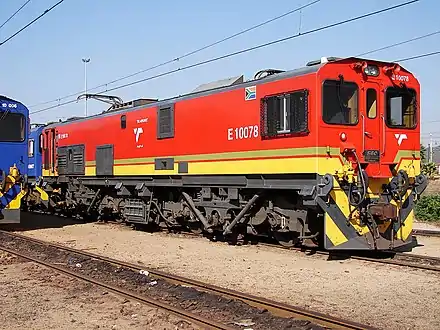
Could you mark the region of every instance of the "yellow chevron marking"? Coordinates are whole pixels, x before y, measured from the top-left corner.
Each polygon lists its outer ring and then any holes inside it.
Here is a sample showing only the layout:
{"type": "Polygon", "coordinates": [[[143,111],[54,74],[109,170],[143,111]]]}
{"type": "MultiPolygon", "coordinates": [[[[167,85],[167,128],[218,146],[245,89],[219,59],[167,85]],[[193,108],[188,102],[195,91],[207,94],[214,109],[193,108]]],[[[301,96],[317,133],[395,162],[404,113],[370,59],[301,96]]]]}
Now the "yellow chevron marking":
{"type": "Polygon", "coordinates": [[[348,241],[348,240],[333,220],[328,214],[325,214],[325,234],[334,246],[336,246],[344,243],[348,241]]]}
{"type": "Polygon", "coordinates": [[[412,209],[411,211],[406,219],[406,220],[399,230],[396,233],[396,239],[407,240],[411,233],[412,233],[414,217],[414,212],[412,209]]]}
{"type": "Polygon", "coordinates": [[[349,203],[348,198],[345,192],[341,190],[337,182],[334,182],[334,189],[330,193],[330,194],[345,217],[359,234],[363,235],[369,232],[368,226],[363,226],[360,224],[360,220],[358,216],[358,212],[353,212],[349,220],[350,213],[353,207],[349,203]]]}
{"type": "Polygon", "coordinates": [[[48,201],[49,199],[48,195],[41,187],[37,186],[35,188],[38,193],[40,194],[40,198],[45,201],[48,201]]]}

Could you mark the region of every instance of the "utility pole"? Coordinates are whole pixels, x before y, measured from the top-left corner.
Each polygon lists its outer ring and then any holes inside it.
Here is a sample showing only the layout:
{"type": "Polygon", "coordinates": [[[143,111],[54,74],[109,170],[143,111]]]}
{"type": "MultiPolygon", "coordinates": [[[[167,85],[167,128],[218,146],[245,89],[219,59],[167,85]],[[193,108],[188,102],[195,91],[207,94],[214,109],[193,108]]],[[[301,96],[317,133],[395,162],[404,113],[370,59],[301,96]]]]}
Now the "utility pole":
{"type": "MultiPolygon", "coordinates": [[[[87,94],[87,63],[91,62],[90,61],[90,58],[82,58],[82,60],[84,64],[84,73],[85,85],[85,89],[84,93],[87,94]]],[[[87,96],[85,99],[85,115],[87,118],[87,96]]]]}
{"type": "Polygon", "coordinates": [[[433,159],[433,152],[432,143],[433,145],[432,133],[430,133],[430,146],[429,150],[430,148],[429,157],[429,162],[432,163],[433,159]]]}

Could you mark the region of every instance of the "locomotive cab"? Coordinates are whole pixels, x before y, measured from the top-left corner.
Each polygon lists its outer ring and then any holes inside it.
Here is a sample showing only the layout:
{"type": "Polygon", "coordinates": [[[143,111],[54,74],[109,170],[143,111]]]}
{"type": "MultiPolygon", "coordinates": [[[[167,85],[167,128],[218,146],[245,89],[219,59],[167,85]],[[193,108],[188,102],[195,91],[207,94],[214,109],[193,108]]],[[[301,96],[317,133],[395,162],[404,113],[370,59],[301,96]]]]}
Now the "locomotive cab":
{"type": "Polygon", "coordinates": [[[4,96],[0,96],[0,224],[20,223],[20,213],[21,201],[26,191],[27,179],[27,145],[29,118],[29,112],[27,108],[19,102],[4,96]]]}
{"type": "MultiPolygon", "coordinates": [[[[334,193],[336,201],[346,220],[353,223],[356,232],[371,236],[365,240],[353,235],[358,244],[372,244],[377,248],[392,248],[408,244],[411,239],[414,200],[426,188],[426,178],[420,174],[420,144],[419,109],[420,87],[416,78],[397,64],[352,59],[339,60],[321,68],[319,76],[322,83],[321,96],[322,102],[320,131],[326,133],[318,136],[321,143],[339,148],[344,164],[334,173],[336,188],[334,193]]],[[[341,243],[326,241],[327,248],[341,243]]],[[[353,244],[348,238],[347,247],[353,248],[353,244]]]]}

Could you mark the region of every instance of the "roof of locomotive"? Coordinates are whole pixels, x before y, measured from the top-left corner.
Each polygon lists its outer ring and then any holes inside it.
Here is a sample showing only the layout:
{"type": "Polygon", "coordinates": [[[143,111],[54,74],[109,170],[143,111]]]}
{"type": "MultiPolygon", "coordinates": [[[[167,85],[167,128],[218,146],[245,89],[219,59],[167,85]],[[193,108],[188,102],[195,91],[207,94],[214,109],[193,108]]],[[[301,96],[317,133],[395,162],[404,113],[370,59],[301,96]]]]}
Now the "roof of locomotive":
{"type": "Polygon", "coordinates": [[[44,124],[31,124],[30,133],[31,134],[38,134],[38,132],[40,132],[47,126],[44,124]]]}
{"type": "MultiPolygon", "coordinates": [[[[11,108],[9,108],[7,109],[14,110],[13,112],[24,112],[28,117],[29,112],[28,108],[22,103],[21,102],[6,96],[2,95],[0,95],[0,101],[6,101],[15,103],[20,106],[15,109],[11,108]]],[[[0,107],[1,109],[1,105],[0,107]]]]}
{"type": "MultiPolygon", "coordinates": [[[[306,66],[274,74],[271,74],[265,77],[237,83],[236,84],[198,91],[197,88],[195,91],[185,94],[164,99],[130,108],[124,108],[107,111],[86,117],[80,117],[70,118],[64,121],[48,123],[46,128],[62,126],[75,122],[76,123],[86,121],[90,119],[99,118],[135,111],[144,108],[151,108],[175,102],[206,96],[213,94],[252,86],[258,84],[270,82],[284,79],[297,77],[309,74],[317,73],[323,66],[334,63],[349,62],[364,60],[369,62],[373,62],[379,64],[395,64],[392,62],[386,62],[370,59],[366,59],[354,57],[342,58],[331,57],[327,58],[321,58],[321,60],[309,62],[306,66]]],[[[402,66],[401,68],[405,70],[402,66]]]]}

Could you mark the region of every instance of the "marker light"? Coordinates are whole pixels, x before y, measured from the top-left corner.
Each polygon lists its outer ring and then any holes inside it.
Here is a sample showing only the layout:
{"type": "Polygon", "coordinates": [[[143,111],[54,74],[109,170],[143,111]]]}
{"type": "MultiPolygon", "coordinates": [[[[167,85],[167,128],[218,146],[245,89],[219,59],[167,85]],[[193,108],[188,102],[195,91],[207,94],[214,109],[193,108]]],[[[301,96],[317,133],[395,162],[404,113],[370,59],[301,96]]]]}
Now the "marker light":
{"type": "Polygon", "coordinates": [[[341,141],[345,142],[347,138],[346,134],[343,132],[341,134],[340,132],[340,137],[341,141]]]}

